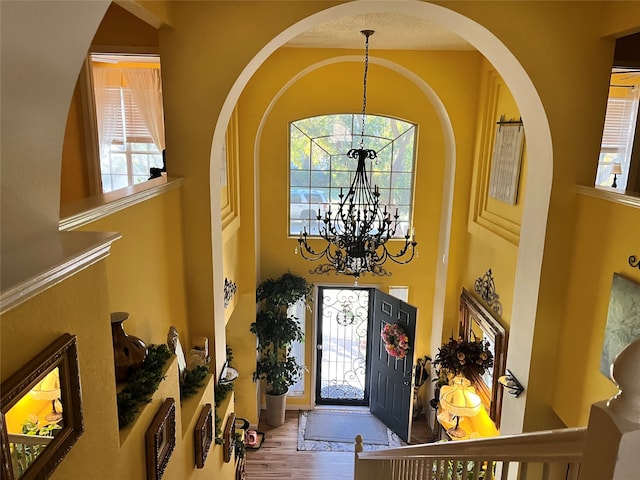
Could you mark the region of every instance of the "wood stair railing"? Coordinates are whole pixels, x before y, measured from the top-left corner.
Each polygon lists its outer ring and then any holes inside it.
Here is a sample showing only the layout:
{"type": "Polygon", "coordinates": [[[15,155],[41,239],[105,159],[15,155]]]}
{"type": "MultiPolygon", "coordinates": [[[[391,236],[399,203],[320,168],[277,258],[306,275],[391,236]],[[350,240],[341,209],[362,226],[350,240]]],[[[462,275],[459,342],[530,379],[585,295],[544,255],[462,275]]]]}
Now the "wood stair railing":
{"type": "Polygon", "coordinates": [[[478,439],[428,444],[368,452],[363,452],[361,435],[356,436],[354,480],[513,480],[633,480],[640,479],[640,385],[638,374],[640,370],[640,339],[636,339],[617,356],[612,369],[614,379],[619,388],[619,393],[610,399],[592,405],[588,427],[537,432],[478,439]]]}
{"type": "MultiPolygon", "coordinates": [[[[542,472],[542,479],[576,479],[581,462],[587,428],[566,429],[461,441],[428,444],[377,451],[356,453],[355,480],[446,480],[474,480],[507,479],[510,470],[517,466],[520,479],[525,479],[530,472],[542,472]]],[[[356,439],[356,451],[361,448],[362,439],[359,435],[356,439]]]]}

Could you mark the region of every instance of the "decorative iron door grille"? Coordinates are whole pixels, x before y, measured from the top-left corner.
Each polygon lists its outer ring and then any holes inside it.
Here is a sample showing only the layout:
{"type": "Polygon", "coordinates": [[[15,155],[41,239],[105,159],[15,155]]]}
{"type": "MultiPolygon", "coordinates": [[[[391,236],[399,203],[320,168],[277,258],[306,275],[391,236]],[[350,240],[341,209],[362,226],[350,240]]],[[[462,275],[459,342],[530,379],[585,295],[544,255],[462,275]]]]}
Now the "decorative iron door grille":
{"type": "Polygon", "coordinates": [[[319,297],[323,300],[319,302],[318,329],[316,400],[317,404],[350,405],[368,405],[369,398],[368,385],[367,333],[370,309],[368,289],[319,287],[319,297]]]}

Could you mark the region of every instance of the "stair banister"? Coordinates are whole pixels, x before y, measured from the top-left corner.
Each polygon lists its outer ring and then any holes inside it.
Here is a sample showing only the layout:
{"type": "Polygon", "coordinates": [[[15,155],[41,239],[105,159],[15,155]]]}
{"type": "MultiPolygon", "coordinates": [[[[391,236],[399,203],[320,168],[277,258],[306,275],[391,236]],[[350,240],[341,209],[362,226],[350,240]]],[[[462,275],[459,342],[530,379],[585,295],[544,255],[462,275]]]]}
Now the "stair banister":
{"type": "Polygon", "coordinates": [[[503,473],[499,478],[525,478],[531,464],[542,464],[542,478],[563,478],[583,480],[640,480],[640,337],[626,347],[617,357],[613,366],[613,377],[620,390],[612,399],[594,404],[591,410],[588,428],[574,428],[442,443],[417,445],[363,453],[363,440],[359,434],[356,438],[354,479],[359,480],[415,480],[449,478],[446,472],[452,464],[466,476],[467,468],[474,468],[470,478],[479,478],[479,465],[487,463],[503,473]],[[517,468],[509,471],[513,463],[517,468]]]}

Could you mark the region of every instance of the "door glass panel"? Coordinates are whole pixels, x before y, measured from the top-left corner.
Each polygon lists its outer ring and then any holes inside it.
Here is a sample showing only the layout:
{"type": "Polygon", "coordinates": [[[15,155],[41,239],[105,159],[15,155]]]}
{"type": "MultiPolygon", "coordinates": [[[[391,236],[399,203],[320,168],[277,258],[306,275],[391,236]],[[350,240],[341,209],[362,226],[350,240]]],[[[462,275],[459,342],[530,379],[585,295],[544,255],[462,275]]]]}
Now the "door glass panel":
{"type": "Polygon", "coordinates": [[[318,379],[316,399],[318,404],[345,404],[368,405],[367,358],[367,329],[369,314],[369,291],[365,289],[350,289],[320,288],[321,303],[318,338],[320,343],[318,347],[318,379]]]}

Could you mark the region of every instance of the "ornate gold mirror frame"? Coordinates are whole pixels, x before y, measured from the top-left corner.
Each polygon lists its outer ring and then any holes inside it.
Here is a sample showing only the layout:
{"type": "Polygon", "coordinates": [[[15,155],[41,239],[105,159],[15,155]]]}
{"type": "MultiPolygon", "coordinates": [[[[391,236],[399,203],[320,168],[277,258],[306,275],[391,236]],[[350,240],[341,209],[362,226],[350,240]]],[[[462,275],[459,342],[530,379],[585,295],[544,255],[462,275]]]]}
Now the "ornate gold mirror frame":
{"type": "Polygon", "coordinates": [[[471,374],[469,379],[482,399],[491,419],[495,422],[497,428],[500,424],[500,419],[503,389],[498,387],[498,378],[504,374],[506,366],[506,358],[507,336],[506,330],[495,317],[479,301],[463,288],[460,300],[460,336],[465,340],[472,340],[481,338],[491,345],[494,358],[494,366],[483,375],[471,374]]]}

